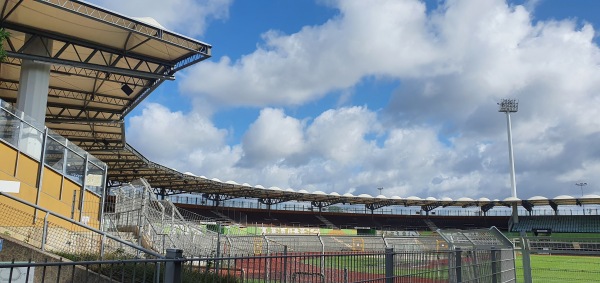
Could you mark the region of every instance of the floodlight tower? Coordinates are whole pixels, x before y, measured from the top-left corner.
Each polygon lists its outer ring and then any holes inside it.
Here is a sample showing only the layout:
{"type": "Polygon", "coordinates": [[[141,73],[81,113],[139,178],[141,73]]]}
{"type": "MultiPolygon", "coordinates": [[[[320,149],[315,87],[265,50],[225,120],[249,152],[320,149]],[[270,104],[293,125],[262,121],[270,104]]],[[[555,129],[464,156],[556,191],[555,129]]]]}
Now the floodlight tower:
{"type": "MultiPolygon", "coordinates": [[[[585,182],[579,182],[575,184],[575,185],[580,187],[581,189],[581,195],[583,199],[583,187],[587,185],[587,183],[585,182]]],[[[585,208],[583,204],[582,205],[583,214],[585,215],[585,208]]]]}
{"type": "MultiPolygon", "coordinates": [[[[510,177],[512,193],[512,197],[517,198],[516,185],[515,173],[514,158],[512,142],[512,137],[511,122],[510,113],[516,113],[518,110],[518,101],[515,99],[503,99],[498,103],[499,107],[499,112],[503,112],[506,113],[507,121],[508,145],[509,155],[510,177]]],[[[513,223],[518,223],[518,209],[516,203],[513,207],[513,223]]]]}
{"type": "Polygon", "coordinates": [[[587,183],[585,182],[578,182],[580,183],[576,183],[575,185],[580,187],[581,191],[581,195],[583,198],[583,187],[587,185],[587,183]]]}

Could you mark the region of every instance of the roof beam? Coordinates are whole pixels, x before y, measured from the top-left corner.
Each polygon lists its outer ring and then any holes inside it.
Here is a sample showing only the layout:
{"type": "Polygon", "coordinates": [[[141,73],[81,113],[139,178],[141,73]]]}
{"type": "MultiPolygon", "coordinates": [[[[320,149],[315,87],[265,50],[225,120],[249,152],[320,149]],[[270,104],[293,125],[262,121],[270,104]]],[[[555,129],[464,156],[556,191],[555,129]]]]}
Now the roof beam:
{"type": "Polygon", "coordinates": [[[7,56],[28,60],[32,60],[41,63],[45,63],[51,65],[62,65],[95,70],[103,72],[120,74],[128,76],[146,79],[150,79],[173,80],[175,79],[173,75],[163,75],[140,71],[124,69],[120,68],[82,62],[60,59],[21,53],[17,53],[12,51],[6,51],[7,56]]]}

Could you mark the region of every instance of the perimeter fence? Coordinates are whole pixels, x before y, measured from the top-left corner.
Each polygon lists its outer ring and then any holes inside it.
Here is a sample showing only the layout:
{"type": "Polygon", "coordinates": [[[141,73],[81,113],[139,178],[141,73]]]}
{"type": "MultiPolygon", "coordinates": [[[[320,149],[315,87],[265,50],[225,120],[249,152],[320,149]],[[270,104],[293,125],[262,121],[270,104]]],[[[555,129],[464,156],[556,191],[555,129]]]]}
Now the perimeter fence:
{"type": "Polygon", "coordinates": [[[501,250],[495,249],[428,251],[415,252],[395,251],[391,248],[379,252],[307,253],[289,253],[285,247],[283,252],[259,256],[254,255],[246,256],[211,258],[183,258],[183,251],[178,249],[168,249],[166,259],[145,259],[67,262],[13,262],[0,265],[0,273],[7,282],[183,282],[212,282],[245,283],[263,282],[292,283],[351,283],[374,282],[388,283],[409,282],[457,282],[515,282],[510,270],[501,270],[505,260],[500,256],[501,250]]]}

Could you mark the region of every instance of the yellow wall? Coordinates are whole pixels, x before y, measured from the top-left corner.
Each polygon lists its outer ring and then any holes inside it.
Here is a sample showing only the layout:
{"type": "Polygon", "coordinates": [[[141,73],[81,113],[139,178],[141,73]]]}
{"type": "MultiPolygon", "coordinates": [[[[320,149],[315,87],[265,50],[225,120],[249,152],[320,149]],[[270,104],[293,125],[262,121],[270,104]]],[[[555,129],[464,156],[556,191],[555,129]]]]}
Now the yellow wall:
{"type": "Polygon", "coordinates": [[[0,143],[0,171],[4,172],[11,175],[11,176],[14,175],[15,169],[15,162],[17,154],[17,151],[15,150],[11,147],[1,142],[0,143]]]}
{"type": "Polygon", "coordinates": [[[16,177],[23,183],[33,186],[35,186],[39,168],[39,162],[30,158],[30,157],[22,153],[19,154],[17,173],[16,177]]]}
{"type": "MultiPolygon", "coordinates": [[[[72,214],[74,220],[79,221],[81,213],[79,210],[79,200],[81,196],[81,186],[64,177],[48,167],[44,167],[41,189],[39,193],[39,198],[38,205],[53,212],[70,219],[72,214]],[[75,204],[73,212],[73,194],[75,191],[75,204]]],[[[36,186],[36,181],[38,173],[39,163],[0,141],[0,180],[21,181],[19,193],[10,194],[16,197],[31,203],[35,204],[38,193],[36,186]],[[17,165],[15,175],[15,163],[17,165]]],[[[33,224],[33,219],[34,209],[28,206],[9,199],[5,197],[0,197],[0,209],[4,210],[9,209],[17,209],[30,217],[22,216],[12,219],[3,214],[0,218],[0,225],[8,225],[13,226],[18,224],[26,226],[33,224]]],[[[88,225],[97,228],[99,227],[99,209],[101,198],[94,194],[86,191],[84,198],[84,215],[89,216],[89,220],[88,225]]],[[[72,225],[64,221],[56,221],[65,228],[70,228],[72,225]]],[[[38,217],[42,217],[46,214],[38,212],[38,217]]]]}

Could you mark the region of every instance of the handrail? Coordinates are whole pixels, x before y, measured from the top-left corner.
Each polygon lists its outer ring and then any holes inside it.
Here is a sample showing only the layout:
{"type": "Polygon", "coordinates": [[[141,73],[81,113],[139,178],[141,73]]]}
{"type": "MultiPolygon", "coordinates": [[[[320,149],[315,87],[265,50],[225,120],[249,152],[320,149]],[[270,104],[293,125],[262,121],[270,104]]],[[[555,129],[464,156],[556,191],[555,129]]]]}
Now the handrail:
{"type": "Polygon", "coordinates": [[[123,240],[110,234],[94,228],[83,224],[68,218],[36,205],[24,200],[15,197],[0,191],[0,196],[3,196],[15,201],[45,212],[50,215],[54,216],[66,221],[84,228],[94,232],[135,249],[145,253],[149,254],[158,258],[165,258],[165,256],[150,250],[135,245],[129,242],[123,240]]]}

